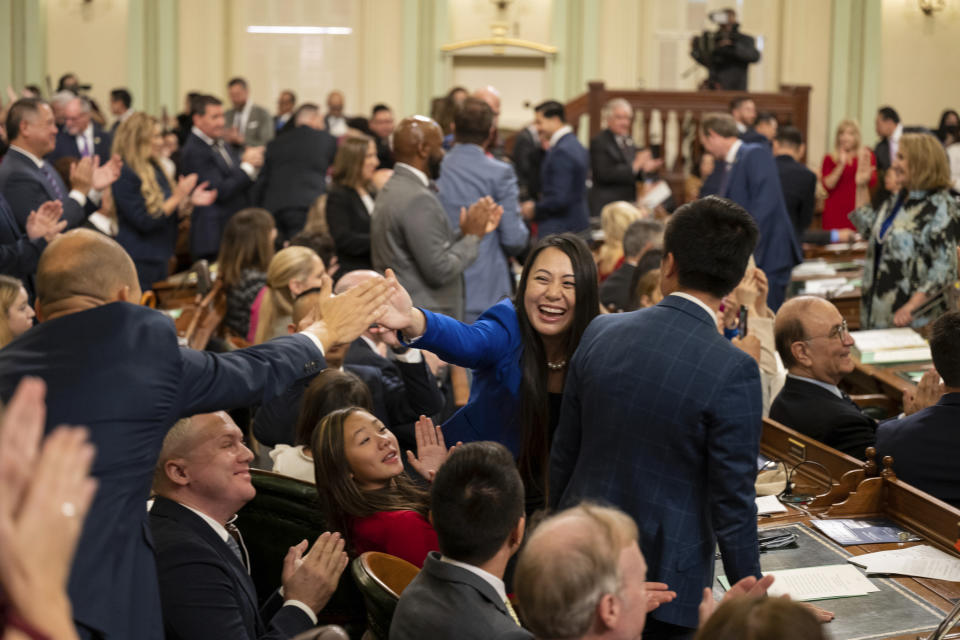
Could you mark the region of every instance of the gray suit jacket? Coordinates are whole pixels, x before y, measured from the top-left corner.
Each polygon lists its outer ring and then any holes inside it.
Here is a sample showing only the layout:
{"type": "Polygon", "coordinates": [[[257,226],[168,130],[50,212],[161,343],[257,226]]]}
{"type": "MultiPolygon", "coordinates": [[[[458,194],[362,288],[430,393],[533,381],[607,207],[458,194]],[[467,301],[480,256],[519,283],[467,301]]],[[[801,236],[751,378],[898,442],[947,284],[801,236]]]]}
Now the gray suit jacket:
{"type": "Polygon", "coordinates": [[[419,640],[425,638],[456,638],[460,640],[530,640],[533,636],[515,623],[494,587],[479,576],[465,569],[442,561],[438,552],[430,552],[422,569],[404,591],[399,601],[390,626],[390,640],[419,640]]]}
{"type": "MultiPolygon", "coordinates": [[[[244,135],[245,145],[246,147],[266,145],[274,136],[274,125],[273,118],[266,109],[258,105],[254,104],[251,109],[250,115],[245,126],[244,135]]],[[[237,112],[234,108],[225,112],[225,119],[226,127],[233,127],[237,112]]]]}
{"type": "Polygon", "coordinates": [[[476,259],[480,239],[476,236],[459,236],[451,229],[445,212],[435,192],[424,184],[417,175],[404,166],[398,165],[376,200],[371,223],[371,244],[373,267],[380,271],[392,267],[399,281],[407,290],[416,306],[462,319],[464,308],[464,292],[463,271],[476,259]]]}

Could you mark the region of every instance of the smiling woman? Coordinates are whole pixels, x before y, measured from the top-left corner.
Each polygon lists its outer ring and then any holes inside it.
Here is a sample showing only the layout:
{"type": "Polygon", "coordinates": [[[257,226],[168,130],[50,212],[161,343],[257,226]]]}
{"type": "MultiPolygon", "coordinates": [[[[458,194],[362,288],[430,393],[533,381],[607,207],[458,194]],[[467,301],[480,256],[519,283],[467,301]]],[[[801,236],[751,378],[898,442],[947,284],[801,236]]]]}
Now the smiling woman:
{"type": "MultiPolygon", "coordinates": [[[[311,445],[318,495],[331,529],[342,533],[352,552],[379,551],[402,558],[421,568],[428,552],[438,549],[437,535],[428,520],[429,494],[412,482],[405,472],[397,439],[383,423],[365,409],[351,407],[334,411],[323,418],[314,433],[311,445]]],[[[439,431],[428,418],[421,418],[417,425],[418,458],[410,455],[412,466],[425,477],[430,479],[448,455],[439,431]]]]}
{"type": "Polygon", "coordinates": [[[584,241],[572,234],[558,234],[543,238],[528,256],[513,300],[505,299],[488,310],[471,326],[446,316],[414,307],[403,289],[392,301],[393,311],[380,319],[384,326],[401,331],[403,338],[451,363],[475,370],[470,401],[443,425],[449,441],[491,440],[504,444],[517,458],[526,489],[528,513],[543,506],[547,461],[553,433],[557,425],[567,366],[588,324],[599,312],[597,267],[584,241]]]}

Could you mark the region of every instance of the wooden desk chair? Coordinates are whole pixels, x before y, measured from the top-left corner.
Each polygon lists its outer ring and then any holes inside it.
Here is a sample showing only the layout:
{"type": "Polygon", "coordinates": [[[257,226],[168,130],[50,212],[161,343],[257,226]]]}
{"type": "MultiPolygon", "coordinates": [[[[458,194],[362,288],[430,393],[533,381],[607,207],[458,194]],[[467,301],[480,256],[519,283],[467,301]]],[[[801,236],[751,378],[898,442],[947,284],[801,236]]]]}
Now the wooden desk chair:
{"type": "Polygon", "coordinates": [[[157,297],[153,290],[149,290],[151,291],[144,292],[141,297],[140,304],[142,306],[146,306],[153,309],[157,309],[157,297]]]}
{"type": "Polygon", "coordinates": [[[351,571],[366,604],[368,628],[375,638],[382,640],[388,640],[391,620],[401,594],[419,571],[416,566],[400,558],[379,552],[365,552],[351,563],[351,571]]]}

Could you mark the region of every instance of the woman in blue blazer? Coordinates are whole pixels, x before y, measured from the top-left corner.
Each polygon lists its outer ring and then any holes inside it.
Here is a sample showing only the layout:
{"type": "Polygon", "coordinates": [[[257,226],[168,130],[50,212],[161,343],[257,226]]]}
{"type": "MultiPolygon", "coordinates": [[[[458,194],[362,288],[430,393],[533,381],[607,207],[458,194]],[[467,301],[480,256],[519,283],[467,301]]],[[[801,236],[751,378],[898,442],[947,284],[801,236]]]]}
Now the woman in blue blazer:
{"type": "Polygon", "coordinates": [[[113,144],[113,153],[121,157],[124,164],[119,177],[112,186],[118,222],[117,240],[134,260],[142,291],[152,290],[152,284],[168,277],[168,262],[174,254],[178,230],[178,212],[182,215],[188,214],[192,206],[209,204],[216,196],[216,191],[205,190],[206,183],[197,186],[197,174],[180,177],[174,188],[158,161],[163,144],[162,130],[156,119],[140,111],[132,115],[117,128],[113,144]]]}
{"type": "Polygon", "coordinates": [[[469,402],[442,426],[447,442],[491,440],[505,444],[517,458],[527,488],[528,510],[542,505],[550,443],[558,422],[567,365],[587,325],[599,312],[597,267],[586,244],[577,236],[565,233],[546,237],[538,243],[526,261],[514,300],[506,299],[492,306],[472,326],[430,311],[413,307],[405,290],[393,302],[394,311],[380,321],[386,327],[400,330],[402,340],[434,353],[447,362],[475,370],[469,402]]]}

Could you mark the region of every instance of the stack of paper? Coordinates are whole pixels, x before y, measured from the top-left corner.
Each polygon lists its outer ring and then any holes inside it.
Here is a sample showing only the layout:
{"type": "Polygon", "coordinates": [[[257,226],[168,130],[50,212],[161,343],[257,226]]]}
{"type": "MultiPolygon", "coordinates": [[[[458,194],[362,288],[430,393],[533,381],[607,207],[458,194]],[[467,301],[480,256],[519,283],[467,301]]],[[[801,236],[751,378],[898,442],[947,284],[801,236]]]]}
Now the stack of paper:
{"type": "MultiPolygon", "coordinates": [[[[835,598],[860,596],[880,590],[854,566],[839,564],[823,566],[765,572],[765,575],[775,575],[775,580],[767,592],[770,597],[786,595],[796,601],[809,601],[835,598]]],[[[722,575],[719,579],[725,589],[729,589],[729,581],[722,575]]]]}
{"type": "Polygon", "coordinates": [[[781,503],[776,495],[756,496],[757,515],[767,515],[786,512],[787,508],[781,503]]]}
{"type": "Polygon", "coordinates": [[[830,278],[818,279],[806,281],[803,292],[808,295],[816,295],[820,296],[835,295],[848,291],[852,291],[854,287],[848,283],[847,279],[843,277],[832,277],[830,278]]]}
{"type": "Polygon", "coordinates": [[[960,559],[928,545],[918,545],[906,548],[872,553],[848,558],[848,562],[863,567],[868,574],[895,574],[953,581],[960,581],[960,559]]]}
{"type": "Polygon", "coordinates": [[[862,363],[889,363],[922,361],[931,359],[930,347],[921,336],[910,328],[895,328],[889,329],[873,330],[850,332],[855,342],[854,349],[862,363]]]}
{"type": "Polygon", "coordinates": [[[792,270],[792,278],[822,276],[836,276],[836,270],[834,267],[822,260],[815,260],[801,263],[792,270]]]}

